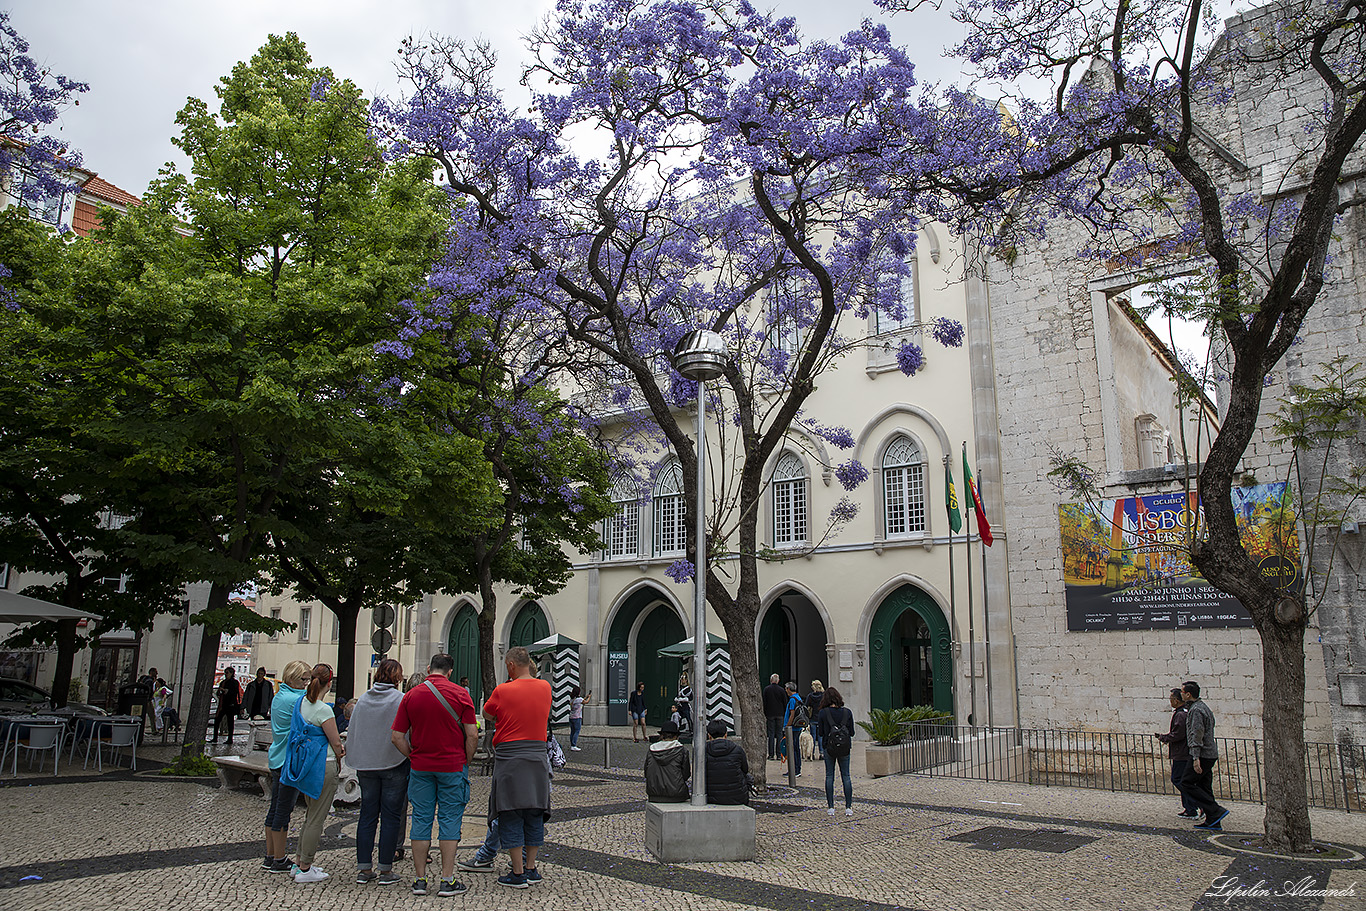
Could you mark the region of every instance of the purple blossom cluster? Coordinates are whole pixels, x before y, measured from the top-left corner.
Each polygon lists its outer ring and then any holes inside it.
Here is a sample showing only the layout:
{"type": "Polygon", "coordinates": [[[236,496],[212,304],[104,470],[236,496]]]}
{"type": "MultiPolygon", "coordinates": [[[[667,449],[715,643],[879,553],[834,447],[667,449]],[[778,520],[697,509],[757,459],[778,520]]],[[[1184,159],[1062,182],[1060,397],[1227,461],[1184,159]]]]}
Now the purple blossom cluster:
{"type": "Polygon", "coordinates": [[[855,489],[870,477],[868,470],[859,460],[850,459],[835,467],[835,475],[844,489],[850,491],[855,489]]]}
{"type": "Polygon", "coordinates": [[[931,335],[938,343],[946,347],[956,348],[961,347],[964,335],[964,326],[960,321],[941,316],[933,319],[931,323],[931,335]]]}
{"type": "Polygon", "coordinates": [[[847,497],[842,497],[832,509],[830,514],[832,522],[837,525],[844,525],[856,518],[859,512],[859,505],[847,497]]]}
{"type": "Polygon", "coordinates": [[[309,95],[311,101],[320,101],[325,99],[333,80],[325,75],[320,77],[311,84],[309,95]]]}
{"type": "Polygon", "coordinates": [[[906,376],[913,376],[925,367],[925,361],[923,351],[920,346],[909,340],[905,340],[898,351],[897,356],[898,367],[906,376]]]}
{"type": "MultiPolygon", "coordinates": [[[[0,282],[0,306],[11,312],[17,312],[21,309],[19,303],[11,288],[0,282]]],[[[0,281],[11,278],[13,273],[8,267],[0,262],[0,281]]]]}
{"type": "Polygon", "coordinates": [[[695,574],[695,567],[693,563],[685,559],[681,559],[674,562],[665,570],[665,574],[679,584],[682,584],[692,580],[695,574]]]}

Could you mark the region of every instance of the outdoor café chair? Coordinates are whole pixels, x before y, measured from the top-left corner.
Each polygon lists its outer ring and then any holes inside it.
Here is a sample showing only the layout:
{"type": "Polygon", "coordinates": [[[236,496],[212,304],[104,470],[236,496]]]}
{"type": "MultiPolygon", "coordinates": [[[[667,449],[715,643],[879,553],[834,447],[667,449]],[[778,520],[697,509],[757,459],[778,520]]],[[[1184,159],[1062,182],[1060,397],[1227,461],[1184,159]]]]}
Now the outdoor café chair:
{"type": "MultiPolygon", "coordinates": [[[[53,774],[56,775],[58,759],[63,743],[63,735],[67,726],[59,722],[23,723],[16,741],[12,771],[12,775],[17,775],[17,765],[19,750],[24,749],[28,755],[28,768],[32,767],[33,753],[52,752],[54,760],[53,774]]],[[[40,760],[39,773],[41,773],[44,760],[40,760]]]]}
{"type": "Polygon", "coordinates": [[[123,749],[128,748],[131,752],[131,769],[136,771],[137,736],[141,723],[130,721],[108,722],[100,732],[96,741],[97,767],[102,772],[102,759],[104,750],[108,749],[115,758],[123,749]]]}

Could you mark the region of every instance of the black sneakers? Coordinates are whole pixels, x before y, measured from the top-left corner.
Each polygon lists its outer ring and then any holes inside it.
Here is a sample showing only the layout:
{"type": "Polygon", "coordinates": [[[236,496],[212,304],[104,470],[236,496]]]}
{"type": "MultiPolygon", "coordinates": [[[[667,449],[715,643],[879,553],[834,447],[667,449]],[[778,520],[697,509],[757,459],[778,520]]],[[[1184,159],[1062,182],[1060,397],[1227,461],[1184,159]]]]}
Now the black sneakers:
{"type": "Polygon", "coordinates": [[[437,895],[445,897],[459,895],[465,893],[467,889],[466,885],[456,880],[442,880],[437,895]]]}

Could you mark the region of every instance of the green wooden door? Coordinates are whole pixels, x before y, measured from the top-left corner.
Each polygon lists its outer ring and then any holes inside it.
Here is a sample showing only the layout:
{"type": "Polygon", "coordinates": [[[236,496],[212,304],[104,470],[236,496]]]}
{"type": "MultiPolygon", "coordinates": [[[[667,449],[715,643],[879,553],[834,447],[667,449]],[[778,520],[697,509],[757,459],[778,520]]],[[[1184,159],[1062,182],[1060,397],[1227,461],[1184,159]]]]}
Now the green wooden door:
{"type": "Polygon", "coordinates": [[[952,643],[947,621],[937,605],[929,595],[914,586],[904,585],[889,595],[877,609],[869,634],[870,703],[872,708],[891,709],[910,704],[930,704],[942,711],[953,713],[952,643]]]}
{"type": "Polygon", "coordinates": [[[454,663],[452,679],[458,682],[462,677],[469,677],[471,698],[478,709],[482,707],[481,665],[478,647],[478,634],[477,615],[473,607],[467,604],[458,613],[450,628],[447,651],[452,656],[454,663]]]}
{"type": "Polygon", "coordinates": [[[659,649],[672,645],[686,638],[686,632],[682,622],[668,605],[657,604],[647,614],[637,632],[635,653],[636,679],[646,683],[647,724],[653,729],[668,719],[677,690],[679,674],[684,666],[678,658],[657,656],[659,649]]]}
{"type": "Polygon", "coordinates": [[[521,608],[512,625],[509,636],[509,647],[527,647],[549,635],[548,621],[541,606],[535,602],[529,602],[521,608]]]}
{"type": "Polygon", "coordinates": [[[791,627],[787,613],[779,603],[774,603],[768,610],[760,626],[757,646],[758,650],[758,665],[761,684],[767,686],[772,674],[778,674],[781,681],[786,682],[793,679],[793,672],[791,668],[791,627]]]}

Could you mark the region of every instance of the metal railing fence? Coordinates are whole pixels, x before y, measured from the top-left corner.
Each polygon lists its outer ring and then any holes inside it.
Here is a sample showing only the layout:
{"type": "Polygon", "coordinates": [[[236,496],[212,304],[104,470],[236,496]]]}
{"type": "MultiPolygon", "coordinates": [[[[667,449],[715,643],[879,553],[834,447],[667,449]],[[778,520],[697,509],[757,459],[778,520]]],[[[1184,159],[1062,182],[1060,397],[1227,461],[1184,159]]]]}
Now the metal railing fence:
{"type": "MultiPolygon", "coordinates": [[[[903,771],[933,777],[1012,782],[1130,792],[1175,795],[1167,747],[1149,735],[1075,730],[958,726],[927,722],[910,723],[900,747],[903,771]]],[[[1366,747],[1314,742],[1306,743],[1305,767],[1310,807],[1352,811],[1366,808],[1366,747]]],[[[1214,792],[1218,797],[1251,802],[1265,802],[1265,746],[1260,739],[1216,738],[1219,755],[1214,772],[1214,792]]]]}

